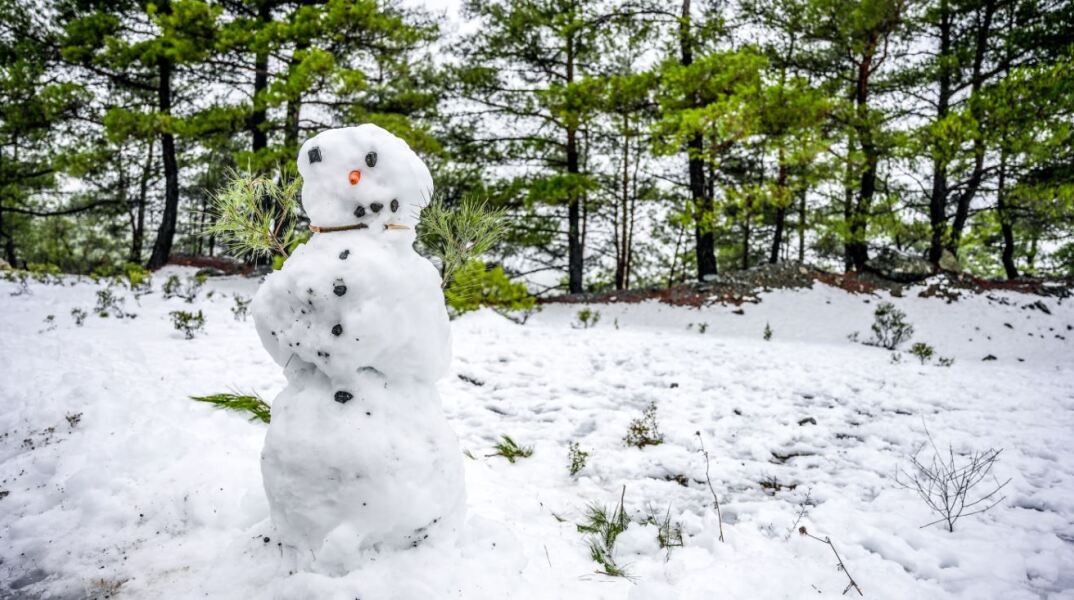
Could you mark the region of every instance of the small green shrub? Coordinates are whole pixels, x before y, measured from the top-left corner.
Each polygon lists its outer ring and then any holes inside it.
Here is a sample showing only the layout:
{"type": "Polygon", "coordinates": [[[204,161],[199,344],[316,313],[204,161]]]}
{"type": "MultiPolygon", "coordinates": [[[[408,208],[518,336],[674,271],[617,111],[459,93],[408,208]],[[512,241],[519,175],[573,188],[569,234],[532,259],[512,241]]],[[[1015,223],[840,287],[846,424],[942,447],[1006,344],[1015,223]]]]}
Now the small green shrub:
{"type": "Polygon", "coordinates": [[[196,313],[192,313],[185,311],[173,311],[168,314],[172,317],[172,322],[175,329],[184,333],[185,338],[189,340],[194,338],[196,333],[204,331],[205,318],[201,310],[196,313]]]}
{"type": "Polygon", "coordinates": [[[528,311],[534,308],[536,300],[529,292],[524,283],[511,281],[500,265],[488,270],[481,260],[473,260],[454,271],[452,279],[444,292],[446,303],[455,315],[466,313],[484,307],[489,307],[499,311],[528,311]]]}
{"type": "Polygon", "coordinates": [[[675,522],[673,523],[670,516],[671,507],[669,506],[664,516],[660,517],[650,504],[644,523],[657,526],[658,530],[657,538],[660,548],[665,549],[670,557],[671,548],[684,546],[681,523],[675,522]]]}
{"type": "Polygon", "coordinates": [[[568,448],[569,468],[569,472],[572,477],[585,468],[589,454],[588,452],[582,450],[577,442],[570,442],[568,448]]]}
{"type": "Polygon", "coordinates": [[[123,272],[128,289],[138,296],[148,293],[152,290],[152,273],[141,265],[134,263],[126,263],[123,267],[123,272]]]}
{"type": "Polygon", "coordinates": [[[625,491],[625,485],[618,504],[610,514],[605,507],[597,504],[592,504],[587,508],[586,517],[586,522],[576,526],[578,532],[587,534],[587,539],[592,559],[602,567],[601,573],[611,576],[627,576],[626,571],[621,567],[617,565],[614,559],[614,547],[618,536],[624,532],[629,526],[630,522],[626,515],[624,507],[625,491]]]}
{"type": "Polygon", "coordinates": [[[93,311],[100,317],[105,319],[111,315],[121,319],[127,316],[133,316],[124,312],[123,307],[126,298],[116,296],[110,288],[104,288],[96,291],[97,301],[93,311]]]}
{"type": "Polygon", "coordinates": [[[271,407],[257,395],[244,395],[222,393],[205,396],[190,396],[192,400],[208,403],[223,409],[250,413],[250,421],[259,420],[264,423],[269,423],[271,419],[271,407]]]}
{"type": "Polygon", "coordinates": [[[909,353],[916,357],[917,357],[922,365],[926,364],[934,356],[934,348],[926,343],[920,342],[916,342],[911,347],[909,353]]]}
{"type": "Polygon", "coordinates": [[[879,346],[891,350],[895,349],[901,344],[911,338],[914,330],[912,325],[906,322],[906,314],[889,302],[884,302],[879,305],[874,313],[874,322],[872,326],[873,338],[865,344],[879,346]]]}
{"type": "Polygon", "coordinates": [[[187,303],[193,303],[207,278],[204,274],[199,274],[193,277],[189,277],[184,281],[177,275],[172,274],[165,282],[162,287],[163,296],[166,300],[175,297],[183,299],[187,303]]]}
{"type": "Polygon", "coordinates": [[[584,307],[576,313],[577,322],[572,324],[572,327],[576,328],[587,329],[595,326],[600,320],[601,316],[600,312],[593,310],[588,307],[584,307]]]}
{"type": "Polygon", "coordinates": [[[945,367],[950,367],[954,364],[955,360],[953,357],[938,357],[937,362],[938,366],[945,367]]]}
{"type": "Polygon", "coordinates": [[[83,326],[85,320],[87,316],[86,311],[80,308],[73,308],[70,313],[75,323],[75,325],[80,327],[83,326]]]}
{"type": "Polygon", "coordinates": [[[235,294],[234,297],[234,305],[231,309],[233,316],[236,321],[240,320],[245,321],[248,313],[249,306],[252,300],[251,298],[245,297],[235,294]]]}
{"type": "Polygon", "coordinates": [[[659,430],[659,426],[656,414],[657,408],[655,403],[651,403],[644,409],[641,417],[632,421],[629,425],[624,441],[627,445],[641,448],[651,445],[658,445],[664,442],[664,436],[659,430]]]}
{"type": "Polygon", "coordinates": [[[770,326],[767,321],[763,333],[763,339],[766,341],[770,341],[773,333],[770,326]]]}
{"type": "Polygon", "coordinates": [[[501,456],[507,459],[509,463],[514,464],[518,458],[529,458],[533,453],[532,447],[518,445],[509,435],[501,435],[501,441],[494,446],[495,452],[486,456],[488,457],[501,456]]]}

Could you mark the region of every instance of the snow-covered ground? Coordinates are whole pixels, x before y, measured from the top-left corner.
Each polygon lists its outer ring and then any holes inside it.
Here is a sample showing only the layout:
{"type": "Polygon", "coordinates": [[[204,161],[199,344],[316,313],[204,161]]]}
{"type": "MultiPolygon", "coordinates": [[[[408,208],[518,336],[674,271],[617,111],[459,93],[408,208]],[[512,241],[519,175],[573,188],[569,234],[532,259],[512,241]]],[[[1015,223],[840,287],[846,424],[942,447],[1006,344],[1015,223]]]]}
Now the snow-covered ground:
{"type": "Polygon", "coordinates": [[[0,282],[0,598],[507,598],[754,599],[839,597],[848,583],[829,547],[795,532],[796,519],[817,537],[829,536],[866,598],[1074,599],[1074,300],[1042,299],[1050,314],[1027,306],[1041,298],[1001,292],[949,302],[936,298],[853,295],[830,287],[766,293],[759,304],[692,309],[649,303],[593,306],[602,316],[595,328],[575,329],[577,305],[550,305],[522,326],[485,311],[455,320],[453,373],[439,384],[448,415],[465,451],[469,521],[456,549],[425,548],[371,558],[368,568],[341,577],[281,572],[258,468],[265,425],[188,399],[192,395],[231,391],[258,393],[269,401],[285,385],[282,374],[260,345],[251,322],[232,318],[233,293],[251,297],[258,282],[236,278],[212,279],[194,305],[162,297],[159,287],[168,274],[193,272],[170,268],[155,276],[156,292],[137,299],[117,288],[134,319],[100,318],[92,313],[97,284],[29,285],[29,293],[11,296],[17,285],[0,282]],[[914,493],[897,485],[893,476],[925,438],[925,426],[938,443],[960,452],[1003,448],[995,475],[1010,482],[995,510],[958,521],[955,532],[920,525],[936,519],[914,493]],[[877,303],[889,299],[907,313],[917,340],[929,343],[954,366],[921,365],[910,355],[893,364],[889,352],[846,339],[855,330],[866,339],[877,303]],[[634,522],[616,543],[615,558],[628,578],[601,576],[577,527],[590,503],[614,507],[625,487],[625,507],[634,522]],[[665,443],[640,449],[623,444],[628,425],[654,402],[665,443]],[[682,526],[683,546],[666,551],[657,544],[657,527],[639,522],[649,509],[682,526]],[[204,310],[207,330],[190,341],[172,328],[169,310],[204,310]],[[488,454],[502,433],[535,451],[514,464],[488,454]],[[711,481],[722,502],[725,542],[721,542],[697,431],[711,456],[711,481]],[[589,452],[588,464],[576,477],[568,475],[568,443],[589,452]],[[70,318],[73,307],[90,312],[81,328],[70,318]]]}

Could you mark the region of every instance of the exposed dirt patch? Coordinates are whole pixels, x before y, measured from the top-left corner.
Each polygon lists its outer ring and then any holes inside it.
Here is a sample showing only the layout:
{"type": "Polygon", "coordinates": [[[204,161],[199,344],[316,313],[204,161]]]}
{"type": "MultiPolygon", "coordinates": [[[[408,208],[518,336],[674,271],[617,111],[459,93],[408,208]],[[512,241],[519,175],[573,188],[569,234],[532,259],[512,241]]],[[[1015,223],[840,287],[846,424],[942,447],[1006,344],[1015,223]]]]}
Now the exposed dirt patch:
{"type": "Polygon", "coordinates": [[[777,289],[811,288],[817,282],[857,294],[872,294],[883,289],[896,296],[915,291],[922,297],[938,297],[952,302],[969,293],[980,294],[998,290],[1008,290],[1048,297],[1068,298],[1074,289],[1074,280],[1021,279],[1013,281],[985,279],[962,273],[940,272],[929,277],[928,281],[911,284],[890,279],[872,271],[838,273],[828,272],[812,266],[790,262],[756,267],[750,269],[722,274],[708,282],[686,284],[669,288],[651,288],[555,296],[539,299],[539,303],[635,303],[652,300],[672,305],[698,307],[715,304],[736,305],[761,302],[758,294],[777,289]]]}

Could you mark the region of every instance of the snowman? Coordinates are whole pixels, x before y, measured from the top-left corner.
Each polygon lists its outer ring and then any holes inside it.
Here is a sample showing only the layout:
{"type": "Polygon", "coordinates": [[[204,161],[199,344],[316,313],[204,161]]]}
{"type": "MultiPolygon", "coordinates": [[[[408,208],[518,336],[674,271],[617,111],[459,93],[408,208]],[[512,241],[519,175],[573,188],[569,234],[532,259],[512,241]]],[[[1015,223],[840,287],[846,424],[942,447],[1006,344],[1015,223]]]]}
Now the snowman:
{"type": "Polygon", "coordinates": [[[429,170],[405,142],[374,124],[325,131],[302,144],[297,163],[303,179],[302,204],[311,222],[312,238],[289,257],[282,269],[268,276],[253,299],[253,316],[262,344],[284,371],[288,384],[272,403],[272,416],[261,458],[263,480],[277,536],[298,567],[347,571],[367,552],[410,548],[451,539],[462,523],[465,500],[464,479],[458,442],[444,415],[434,382],[446,372],[450,359],[450,330],[437,268],[413,250],[418,216],[434,189],[429,170]]]}

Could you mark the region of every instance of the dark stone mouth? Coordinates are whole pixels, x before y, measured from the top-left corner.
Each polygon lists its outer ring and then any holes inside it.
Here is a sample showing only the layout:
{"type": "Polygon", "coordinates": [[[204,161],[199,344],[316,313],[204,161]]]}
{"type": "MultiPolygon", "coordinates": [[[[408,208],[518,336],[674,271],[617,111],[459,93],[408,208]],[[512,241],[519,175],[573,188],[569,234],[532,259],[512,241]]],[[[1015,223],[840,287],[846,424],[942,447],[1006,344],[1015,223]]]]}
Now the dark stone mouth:
{"type": "Polygon", "coordinates": [[[375,202],[370,204],[370,208],[374,213],[378,213],[382,210],[383,206],[383,204],[378,202],[375,202]]]}
{"type": "Polygon", "coordinates": [[[357,217],[361,218],[365,216],[367,211],[365,207],[359,204],[355,209],[353,214],[357,217]]]}

